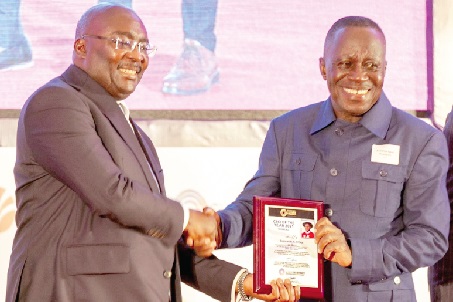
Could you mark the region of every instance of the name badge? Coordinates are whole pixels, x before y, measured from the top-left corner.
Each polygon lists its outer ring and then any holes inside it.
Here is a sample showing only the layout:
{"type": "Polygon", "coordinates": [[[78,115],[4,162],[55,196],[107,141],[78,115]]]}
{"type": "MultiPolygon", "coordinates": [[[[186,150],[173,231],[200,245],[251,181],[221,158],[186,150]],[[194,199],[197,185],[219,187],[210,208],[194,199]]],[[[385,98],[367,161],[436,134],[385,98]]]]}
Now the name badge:
{"type": "Polygon", "coordinates": [[[395,165],[399,165],[400,146],[391,144],[377,145],[373,144],[372,149],[371,162],[388,164],[395,165]]]}

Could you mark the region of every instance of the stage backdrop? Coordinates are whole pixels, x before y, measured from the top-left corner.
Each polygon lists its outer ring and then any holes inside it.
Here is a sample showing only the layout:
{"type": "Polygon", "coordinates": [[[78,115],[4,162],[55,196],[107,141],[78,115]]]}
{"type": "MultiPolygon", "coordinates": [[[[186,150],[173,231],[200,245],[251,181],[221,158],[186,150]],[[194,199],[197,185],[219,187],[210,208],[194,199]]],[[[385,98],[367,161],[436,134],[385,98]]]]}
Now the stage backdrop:
{"type": "MultiPolygon", "coordinates": [[[[387,75],[384,87],[393,104],[404,110],[426,110],[431,75],[427,72],[432,49],[431,44],[427,42],[427,28],[430,33],[432,16],[426,11],[432,4],[432,0],[384,0],[378,1],[346,0],[339,2],[335,0],[312,1],[278,0],[251,1],[237,0],[219,1],[215,31],[217,35],[217,47],[215,52],[220,69],[220,82],[203,95],[179,97],[161,94],[162,79],[180,54],[183,40],[181,14],[181,0],[132,0],[132,6],[139,14],[148,28],[150,41],[158,47],[157,55],[151,60],[149,68],[137,90],[131,97],[129,102],[131,109],[168,110],[215,110],[287,110],[325,99],[328,95],[326,84],[319,73],[318,60],[322,55],[324,38],[331,24],[345,15],[361,15],[370,17],[379,23],[387,37],[388,61],[387,75]]],[[[81,14],[89,7],[96,4],[97,0],[52,0],[21,0],[20,14],[24,32],[30,42],[33,55],[33,66],[24,69],[0,72],[0,109],[19,109],[33,91],[51,78],[60,74],[70,64],[76,23],[81,14]]],[[[18,2],[17,0],[2,0],[3,5],[9,1],[18,2]]],[[[0,18],[0,26],[5,27],[4,23],[0,18]]]]}

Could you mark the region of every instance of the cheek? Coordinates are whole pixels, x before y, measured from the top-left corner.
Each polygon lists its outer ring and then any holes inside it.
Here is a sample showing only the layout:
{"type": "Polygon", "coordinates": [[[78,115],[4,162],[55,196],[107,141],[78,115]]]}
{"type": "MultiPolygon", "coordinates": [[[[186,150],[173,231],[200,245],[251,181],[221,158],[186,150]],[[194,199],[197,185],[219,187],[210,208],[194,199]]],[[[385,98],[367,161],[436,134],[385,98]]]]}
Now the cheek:
{"type": "Polygon", "coordinates": [[[327,79],[327,84],[329,91],[332,95],[336,95],[338,94],[338,90],[342,85],[341,86],[341,81],[345,77],[337,73],[333,72],[327,79]]]}
{"type": "Polygon", "coordinates": [[[372,81],[374,86],[378,88],[382,88],[383,86],[384,78],[385,74],[383,73],[377,73],[370,76],[370,80],[372,81]]]}
{"type": "Polygon", "coordinates": [[[146,71],[149,65],[149,59],[145,59],[142,64],[142,70],[141,75],[146,71]]]}
{"type": "Polygon", "coordinates": [[[344,79],[346,78],[347,74],[343,72],[340,72],[336,70],[332,70],[330,73],[328,78],[328,82],[332,85],[336,85],[344,79]]]}

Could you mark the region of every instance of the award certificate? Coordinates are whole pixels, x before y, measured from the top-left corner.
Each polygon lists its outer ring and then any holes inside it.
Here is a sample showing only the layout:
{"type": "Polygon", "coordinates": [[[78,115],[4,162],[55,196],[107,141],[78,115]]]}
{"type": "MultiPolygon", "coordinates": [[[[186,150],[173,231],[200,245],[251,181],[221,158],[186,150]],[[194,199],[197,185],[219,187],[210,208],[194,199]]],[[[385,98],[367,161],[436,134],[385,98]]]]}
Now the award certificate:
{"type": "Polygon", "coordinates": [[[291,280],[292,284],[301,287],[301,297],[318,299],[323,298],[323,258],[317,251],[317,245],[314,240],[313,228],[316,223],[323,215],[323,203],[318,201],[282,198],[254,196],[254,212],[253,216],[254,230],[253,238],[254,246],[254,292],[259,293],[271,293],[270,281],[278,278],[291,280]]]}

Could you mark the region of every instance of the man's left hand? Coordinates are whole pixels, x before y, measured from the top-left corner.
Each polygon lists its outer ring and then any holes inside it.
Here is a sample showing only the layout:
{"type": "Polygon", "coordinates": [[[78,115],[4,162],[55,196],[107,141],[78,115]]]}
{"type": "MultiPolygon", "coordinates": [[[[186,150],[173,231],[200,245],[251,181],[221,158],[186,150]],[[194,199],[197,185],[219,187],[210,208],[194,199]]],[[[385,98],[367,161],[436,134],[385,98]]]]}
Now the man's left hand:
{"type": "Polygon", "coordinates": [[[352,265],[352,252],[343,233],[341,229],[337,228],[328,218],[324,217],[316,222],[315,229],[315,241],[318,245],[318,253],[322,253],[325,259],[335,262],[344,267],[348,267],[352,265]]]}

